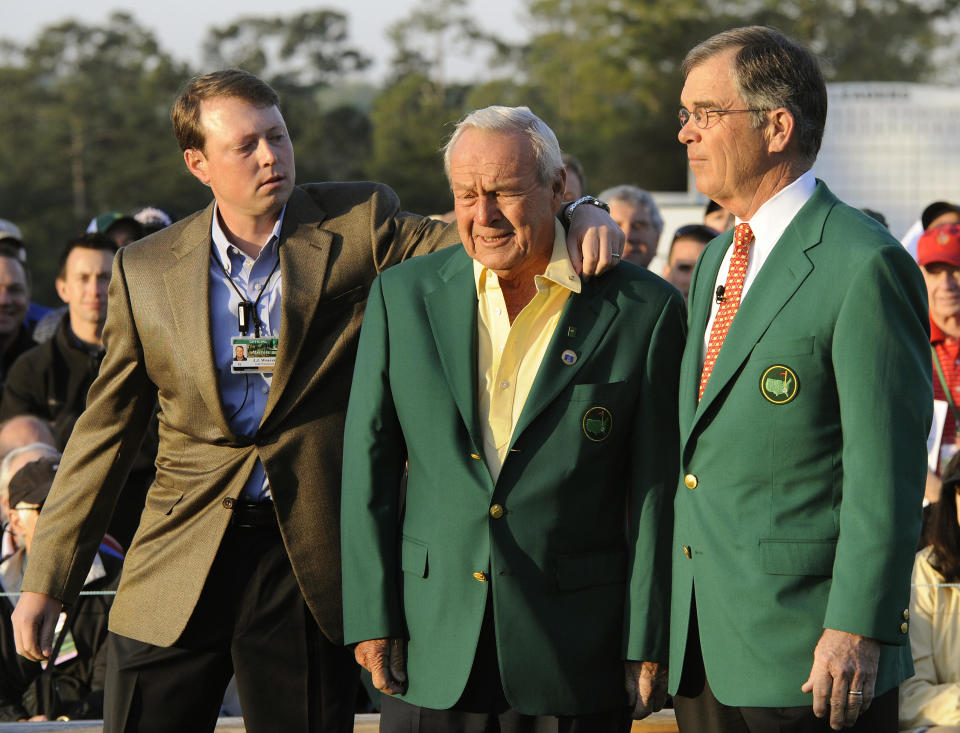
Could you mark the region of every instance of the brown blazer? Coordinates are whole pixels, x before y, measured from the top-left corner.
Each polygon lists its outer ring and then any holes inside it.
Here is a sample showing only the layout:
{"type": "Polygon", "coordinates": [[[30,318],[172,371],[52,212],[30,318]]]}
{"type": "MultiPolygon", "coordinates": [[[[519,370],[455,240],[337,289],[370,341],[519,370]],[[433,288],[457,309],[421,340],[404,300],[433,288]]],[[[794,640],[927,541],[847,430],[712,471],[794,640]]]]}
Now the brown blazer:
{"type": "Polygon", "coordinates": [[[159,446],[156,478],[130,548],[109,623],[113,632],[156,645],[169,646],[179,638],[196,604],[230,518],[231,508],[258,457],[262,460],[271,485],[283,539],[303,595],[326,636],[337,643],[342,637],[339,511],[343,425],[363,311],[371,280],[382,270],[412,255],[424,253],[457,241],[456,229],[400,212],[398,198],[388,187],[373,183],[325,184],[296,187],[286,207],[279,249],[282,285],[280,344],[276,370],[262,422],[253,439],[232,433],[219,396],[211,337],[209,303],[210,232],[213,206],[120,251],[115,258],[104,337],[106,353],[99,376],[89,391],[87,408],[77,423],[39,523],[23,588],[71,602],[76,599],[154,408],[159,403],[159,446]]]}

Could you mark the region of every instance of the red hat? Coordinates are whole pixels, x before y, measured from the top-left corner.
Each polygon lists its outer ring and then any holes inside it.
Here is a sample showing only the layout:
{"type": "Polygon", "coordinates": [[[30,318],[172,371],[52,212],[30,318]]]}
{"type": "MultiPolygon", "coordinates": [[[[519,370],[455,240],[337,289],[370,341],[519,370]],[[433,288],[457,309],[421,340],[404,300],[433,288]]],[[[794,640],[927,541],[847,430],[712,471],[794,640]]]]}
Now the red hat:
{"type": "Polygon", "coordinates": [[[929,230],[923,233],[918,241],[917,248],[917,262],[922,266],[932,263],[941,262],[960,267],[960,224],[950,224],[929,230]]]}

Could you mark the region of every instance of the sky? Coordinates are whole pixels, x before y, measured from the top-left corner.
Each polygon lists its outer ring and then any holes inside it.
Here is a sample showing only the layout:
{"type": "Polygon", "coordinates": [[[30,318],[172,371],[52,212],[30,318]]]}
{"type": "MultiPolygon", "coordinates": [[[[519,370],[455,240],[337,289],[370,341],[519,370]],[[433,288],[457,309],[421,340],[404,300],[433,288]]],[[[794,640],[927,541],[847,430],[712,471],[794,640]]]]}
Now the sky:
{"type": "MultiPolygon", "coordinates": [[[[200,62],[200,46],[209,27],[226,24],[244,15],[289,16],[306,10],[322,8],[339,10],[349,16],[349,36],[351,41],[375,60],[365,77],[375,82],[385,75],[392,50],[384,31],[393,22],[407,15],[418,3],[414,0],[325,0],[313,3],[299,2],[269,3],[251,0],[172,0],[131,2],[127,0],[35,0],[29,3],[18,0],[0,0],[0,37],[22,42],[32,40],[43,27],[73,17],[90,24],[105,21],[111,12],[118,9],[130,12],[138,22],[154,31],[162,47],[177,57],[197,66],[200,62]]],[[[486,25],[508,40],[515,41],[527,36],[523,18],[524,0],[470,0],[471,9],[479,19],[481,11],[486,25]]],[[[458,63],[454,58],[447,71],[451,78],[482,76],[465,59],[458,63]]]]}

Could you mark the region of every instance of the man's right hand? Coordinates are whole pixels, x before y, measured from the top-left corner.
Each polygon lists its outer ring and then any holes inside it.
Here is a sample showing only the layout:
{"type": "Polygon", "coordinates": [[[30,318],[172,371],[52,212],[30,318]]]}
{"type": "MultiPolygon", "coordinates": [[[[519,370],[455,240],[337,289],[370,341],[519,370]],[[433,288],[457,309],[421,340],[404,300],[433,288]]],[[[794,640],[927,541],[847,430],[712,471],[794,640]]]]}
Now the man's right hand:
{"type": "Polygon", "coordinates": [[[56,623],[62,608],[62,601],[51,596],[32,592],[23,592],[12,615],[15,642],[17,652],[29,660],[36,662],[48,660],[52,652],[56,623]]]}
{"type": "Polygon", "coordinates": [[[382,638],[359,642],[355,648],[355,657],[358,663],[371,673],[374,686],[379,690],[387,694],[403,694],[407,688],[406,661],[406,640],[398,638],[382,638]]]}

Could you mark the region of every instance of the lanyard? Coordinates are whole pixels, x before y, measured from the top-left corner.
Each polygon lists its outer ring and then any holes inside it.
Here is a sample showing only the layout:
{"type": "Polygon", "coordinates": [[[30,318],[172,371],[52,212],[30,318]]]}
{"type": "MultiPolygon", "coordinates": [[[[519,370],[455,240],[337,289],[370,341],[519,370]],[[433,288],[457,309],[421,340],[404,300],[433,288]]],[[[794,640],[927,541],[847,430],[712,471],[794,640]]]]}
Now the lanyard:
{"type": "Polygon", "coordinates": [[[950,389],[948,385],[939,359],[934,346],[931,343],[931,350],[935,367],[950,410],[954,418],[956,426],[960,427],[960,412],[955,403],[950,389]]]}
{"type": "MultiPolygon", "coordinates": [[[[252,316],[255,337],[260,339],[262,326],[257,309],[260,301],[267,289],[273,276],[277,270],[280,263],[279,252],[277,250],[277,258],[256,300],[252,302],[241,292],[227,271],[219,256],[211,248],[211,256],[217,264],[240,299],[238,306],[238,332],[245,337],[249,330],[250,321],[252,316]]],[[[279,242],[277,247],[279,251],[279,242]]]]}

